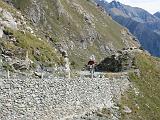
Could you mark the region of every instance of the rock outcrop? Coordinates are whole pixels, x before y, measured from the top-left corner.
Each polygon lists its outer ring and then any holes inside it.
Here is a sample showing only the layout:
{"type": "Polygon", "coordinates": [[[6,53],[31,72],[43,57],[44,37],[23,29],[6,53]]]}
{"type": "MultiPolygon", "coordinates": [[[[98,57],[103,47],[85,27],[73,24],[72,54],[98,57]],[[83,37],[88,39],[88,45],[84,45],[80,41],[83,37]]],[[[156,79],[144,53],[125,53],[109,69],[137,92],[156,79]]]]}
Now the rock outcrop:
{"type": "Polygon", "coordinates": [[[15,18],[13,18],[12,14],[4,9],[0,8],[0,16],[1,14],[0,23],[1,28],[2,26],[5,27],[3,26],[11,28],[16,30],[17,28],[17,23],[15,18]]]}
{"type": "Polygon", "coordinates": [[[97,71],[101,71],[116,72],[120,72],[125,71],[131,69],[134,65],[134,55],[131,51],[136,48],[128,48],[132,50],[129,50],[119,51],[111,56],[110,56],[106,58],[102,61],[96,66],[97,71]]]}

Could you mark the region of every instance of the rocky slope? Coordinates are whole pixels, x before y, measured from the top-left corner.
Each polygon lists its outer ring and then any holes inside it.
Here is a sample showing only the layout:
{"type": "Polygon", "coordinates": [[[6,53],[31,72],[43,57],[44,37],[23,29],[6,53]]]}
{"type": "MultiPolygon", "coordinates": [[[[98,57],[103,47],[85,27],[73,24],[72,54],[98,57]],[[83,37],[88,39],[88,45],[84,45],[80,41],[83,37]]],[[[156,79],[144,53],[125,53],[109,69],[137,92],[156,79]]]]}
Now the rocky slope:
{"type": "Polygon", "coordinates": [[[99,5],[103,6],[106,11],[111,15],[113,19],[122,25],[128,28],[132,34],[136,36],[139,40],[143,48],[149,51],[152,55],[156,56],[160,56],[159,37],[160,39],[160,19],[157,17],[140,8],[133,7],[125,5],[119,2],[113,1],[110,3],[105,2],[98,0],[100,1],[96,1],[99,5]]]}
{"type": "Polygon", "coordinates": [[[137,69],[130,69],[129,71],[116,73],[103,73],[103,77],[98,77],[91,79],[84,76],[76,77],[71,78],[73,79],[66,79],[54,76],[50,78],[36,79],[31,78],[28,76],[24,77],[20,77],[8,79],[4,78],[0,78],[0,90],[1,94],[0,103],[0,118],[3,120],[9,120],[7,119],[18,120],[24,119],[28,120],[30,119],[41,120],[57,120],[61,119],[68,120],[98,120],[118,120],[122,119],[125,120],[132,119],[130,120],[144,119],[149,120],[153,118],[156,120],[158,120],[159,116],[159,106],[160,99],[159,94],[159,86],[160,71],[159,73],[160,65],[160,59],[153,58],[142,51],[136,50],[130,52],[135,55],[134,64],[137,69]]]}
{"type": "Polygon", "coordinates": [[[91,54],[95,54],[98,61],[108,55],[114,53],[117,49],[121,49],[125,47],[138,47],[139,45],[134,41],[134,37],[126,30],[125,35],[121,35],[124,28],[115,22],[108,16],[91,2],[84,0],[58,0],[36,1],[28,0],[21,2],[17,0],[10,3],[11,4],[21,11],[23,15],[27,18],[27,20],[31,26],[36,35],[38,35],[42,40],[46,39],[49,44],[54,47],[60,52],[64,51],[68,51],[71,61],[71,63],[76,64],[75,66],[79,66],[82,67],[88,59],[91,54]],[[79,63],[76,61],[80,59],[79,63]]]}
{"type": "Polygon", "coordinates": [[[5,120],[11,119],[20,120],[24,119],[47,120],[63,119],[76,120],[89,120],[103,120],[107,119],[116,120],[134,118],[137,120],[139,118],[151,120],[151,117],[157,119],[159,116],[159,92],[158,88],[160,75],[159,71],[159,59],[152,57],[144,51],[139,49],[139,45],[135,37],[125,28],[116,23],[109,15],[107,16],[103,8],[94,4],[88,0],[16,0],[3,0],[6,2],[0,1],[0,85],[0,119],[5,120]],[[86,71],[80,71],[71,69],[71,79],[64,79],[64,71],[62,71],[62,55],[64,51],[68,52],[72,67],[81,69],[88,61],[88,57],[92,54],[96,55],[97,62],[100,62],[100,70],[103,66],[103,72],[97,72],[95,79],[89,79],[90,75],[85,75],[86,71]],[[148,111],[144,106],[148,106],[153,112],[148,111]],[[112,71],[118,73],[108,73],[112,71]],[[140,92],[139,96],[134,97],[140,92]],[[131,101],[135,104],[130,104],[131,101]]]}
{"type": "Polygon", "coordinates": [[[0,59],[2,60],[3,64],[2,66],[12,71],[17,70],[24,69],[35,68],[39,63],[39,65],[43,65],[47,66],[57,64],[59,61],[59,54],[55,48],[47,42],[47,39],[43,39],[34,32],[34,31],[29,24],[29,21],[22,15],[20,11],[17,10],[11,6],[1,1],[0,2],[0,29],[1,33],[0,40],[0,59]]]}
{"type": "Polygon", "coordinates": [[[160,71],[159,73],[160,65],[160,59],[158,58],[152,58],[147,55],[142,53],[143,54],[137,54],[136,57],[135,61],[136,65],[139,69],[140,70],[140,74],[132,73],[130,74],[130,78],[134,86],[136,86],[136,89],[131,89],[129,93],[128,91],[125,96],[122,99],[122,106],[125,105],[126,105],[133,110],[131,114],[124,114],[123,118],[122,119],[126,120],[130,119],[132,120],[143,119],[148,120],[153,119],[157,120],[160,118],[159,114],[160,108],[160,106],[159,101],[160,103],[159,87],[158,87],[160,83],[159,81],[160,77],[160,71]]]}

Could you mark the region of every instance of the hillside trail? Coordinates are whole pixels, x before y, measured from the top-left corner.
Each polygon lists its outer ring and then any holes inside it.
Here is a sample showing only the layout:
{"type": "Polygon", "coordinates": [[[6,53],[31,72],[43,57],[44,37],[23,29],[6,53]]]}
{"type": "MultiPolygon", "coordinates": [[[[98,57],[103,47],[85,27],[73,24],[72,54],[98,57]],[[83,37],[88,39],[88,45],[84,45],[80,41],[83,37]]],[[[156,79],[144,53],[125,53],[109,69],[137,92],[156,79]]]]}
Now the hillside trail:
{"type": "Polygon", "coordinates": [[[0,78],[0,90],[1,94],[0,103],[2,104],[0,117],[4,120],[10,119],[15,120],[23,120],[23,119],[27,120],[31,119],[36,120],[44,119],[42,120],[119,120],[121,116],[118,105],[121,95],[130,87],[130,83],[127,75],[120,73],[108,73],[96,72],[97,77],[95,76],[92,80],[90,77],[89,71],[80,71],[81,76],[80,77],[68,79],[66,78],[38,79],[6,79],[4,80],[0,78]],[[104,78],[99,78],[100,75],[104,75],[104,78]],[[101,112],[105,108],[106,113],[101,112]],[[101,117],[96,114],[102,114],[102,117],[101,117]],[[12,111],[15,111],[13,115],[12,111]],[[109,116],[107,113],[109,110],[109,116]]]}
{"type": "Polygon", "coordinates": [[[78,71],[74,70],[76,71],[71,71],[73,75],[70,79],[64,77],[54,76],[54,74],[47,74],[42,78],[33,78],[27,77],[4,79],[0,78],[0,91],[1,95],[0,102],[2,107],[0,109],[0,117],[3,120],[24,120],[22,119],[29,120],[63,120],[121,120],[121,114],[119,105],[121,97],[133,84],[130,82],[128,73],[132,71],[132,70],[121,72],[114,73],[110,72],[95,72],[92,79],[90,71],[78,71]],[[104,114],[103,110],[107,110],[104,114]],[[14,111],[14,114],[11,112],[14,111]]]}
{"type": "MultiPolygon", "coordinates": [[[[130,71],[127,71],[123,72],[94,72],[93,79],[100,78],[104,79],[102,78],[109,78],[107,79],[112,78],[119,78],[124,76],[128,76],[128,72],[132,72],[130,71]]],[[[77,71],[77,73],[78,73],[80,78],[91,78],[92,80],[91,76],[92,76],[90,72],[91,71],[77,71]]]]}
{"type": "MultiPolygon", "coordinates": [[[[94,74],[93,78],[119,78],[123,76],[128,76],[128,73],[133,72],[137,72],[137,69],[132,69],[128,70],[119,72],[106,72],[108,71],[104,72],[99,72],[95,71],[94,74]]],[[[82,71],[76,71],[76,72],[80,77],[81,79],[81,77],[83,78],[87,77],[85,78],[91,78],[92,75],[91,74],[89,70],[88,71],[86,70],[82,71]]],[[[142,53],[145,51],[136,48],[132,48],[128,50],[124,50],[125,53],[127,51],[129,53],[134,53],[132,54],[138,53],[142,53]]]]}

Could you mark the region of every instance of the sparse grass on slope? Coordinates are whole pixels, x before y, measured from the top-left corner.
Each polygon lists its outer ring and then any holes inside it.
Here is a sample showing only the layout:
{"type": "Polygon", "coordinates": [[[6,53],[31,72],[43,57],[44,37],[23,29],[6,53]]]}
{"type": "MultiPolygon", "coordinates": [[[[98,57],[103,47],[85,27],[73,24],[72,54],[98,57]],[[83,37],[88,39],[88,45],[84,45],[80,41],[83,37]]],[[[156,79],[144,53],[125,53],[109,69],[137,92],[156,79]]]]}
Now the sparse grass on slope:
{"type": "MultiPolygon", "coordinates": [[[[24,15],[28,16],[29,20],[34,20],[30,17],[33,17],[29,14],[31,13],[41,19],[35,22],[36,26],[37,32],[43,39],[46,35],[53,39],[49,44],[55,45],[60,44],[64,45],[65,43],[65,48],[67,48],[71,62],[71,63],[75,63],[76,68],[81,69],[87,62],[89,58],[93,53],[96,57],[97,62],[106,57],[107,54],[109,54],[109,50],[107,53],[107,46],[113,50],[121,49],[125,47],[125,44],[122,38],[123,36],[120,31],[124,28],[114,21],[91,2],[87,0],[37,0],[32,4],[30,4],[30,0],[29,1],[25,0],[13,0],[13,2],[17,8],[21,10],[24,15]],[[91,19],[91,23],[87,23],[86,16],[88,16],[89,22],[91,19]],[[41,9],[40,13],[38,13],[37,6],[41,9]],[[92,46],[89,42],[93,41],[92,46]],[[85,44],[85,48],[81,47],[85,44]],[[73,42],[73,48],[71,46],[73,42]],[[31,9],[36,10],[35,12],[31,9]]],[[[135,43],[128,38],[130,43],[135,43]]]]}
{"type": "Polygon", "coordinates": [[[97,28],[95,28],[98,33],[100,33],[101,37],[102,37],[102,41],[101,42],[103,43],[112,42],[114,46],[118,49],[122,48],[124,47],[124,43],[122,43],[122,41],[121,36],[122,38],[121,32],[120,32],[122,28],[123,27],[119,25],[119,24],[114,21],[108,16],[97,7],[95,7],[95,5],[90,2],[88,2],[85,0],[76,0],[78,1],[80,5],[82,5],[84,9],[93,15],[94,15],[95,21],[94,19],[95,27],[97,28]]]}
{"type": "MultiPolygon", "coordinates": [[[[33,60],[34,61],[38,61],[42,63],[44,63],[44,65],[54,65],[54,64],[59,62],[59,58],[57,57],[58,53],[55,52],[53,46],[52,46],[45,40],[40,40],[36,37],[34,36],[30,33],[26,32],[25,34],[20,31],[15,31],[10,29],[6,29],[5,31],[11,34],[16,38],[16,42],[13,43],[6,40],[2,41],[1,42],[5,48],[11,51],[17,57],[22,59],[24,56],[19,55],[15,52],[20,48],[21,48],[29,52],[29,58],[33,60]]],[[[25,52],[24,55],[26,54],[25,52]]]]}
{"type": "Polygon", "coordinates": [[[15,14],[16,12],[16,10],[12,7],[6,3],[1,0],[0,1],[0,8],[6,9],[8,12],[13,13],[15,14]]]}
{"type": "Polygon", "coordinates": [[[17,9],[24,10],[30,3],[31,5],[31,0],[12,0],[12,4],[13,2],[14,4],[15,5],[17,9]]]}
{"type": "Polygon", "coordinates": [[[131,90],[132,91],[128,92],[127,96],[124,96],[122,100],[122,104],[129,106],[133,111],[131,114],[123,114],[123,120],[129,119],[134,120],[160,120],[160,59],[158,58],[153,58],[144,54],[138,54],[136,57],[136,64],[138,68],[139,68],[141,72],[141,76],[139,77],[134,74],[130,74],[130,78],[135,86],[138,90],[139,91],[139,95],[135,95],[135,91],[131,90]]]}

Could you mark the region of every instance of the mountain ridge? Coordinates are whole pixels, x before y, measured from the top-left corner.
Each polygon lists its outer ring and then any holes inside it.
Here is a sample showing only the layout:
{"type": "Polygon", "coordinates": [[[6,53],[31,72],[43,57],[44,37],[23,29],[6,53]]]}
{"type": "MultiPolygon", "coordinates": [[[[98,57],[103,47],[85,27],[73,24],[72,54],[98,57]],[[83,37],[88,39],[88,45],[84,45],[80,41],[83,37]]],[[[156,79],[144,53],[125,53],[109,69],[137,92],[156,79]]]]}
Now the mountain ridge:
{"type": "Polygon", "coordinates": [[[113,1],[112,2],[103,4],[102,0],[96,3],[102,5],[105,10],[111,15],[113,19],[122,25],[128,28],[132,34],[136,36],[139,40],[143,48],[147,50],[153,55],[156,56],[160,56],[160,51],[159,53],[160,47],[159,48],[160,27],[159,29],[160,20],[159,18],[155,16],[140,8],[133,7],[125,5],[119,2],[113,1]],[[152,36],[147,36],[146,38],[146,34],[150,34],[152,36]],[[146,40],[147,42],[147,43],[145,42],[146,40]],[[139,27],[140,26],[142,27],[139,27]]]}
{"type": "Polygon", "coordinates": [[[158,17],[159,19],[160,17],[160,12],[156,12],[154,15],[158,17]]]}

